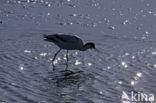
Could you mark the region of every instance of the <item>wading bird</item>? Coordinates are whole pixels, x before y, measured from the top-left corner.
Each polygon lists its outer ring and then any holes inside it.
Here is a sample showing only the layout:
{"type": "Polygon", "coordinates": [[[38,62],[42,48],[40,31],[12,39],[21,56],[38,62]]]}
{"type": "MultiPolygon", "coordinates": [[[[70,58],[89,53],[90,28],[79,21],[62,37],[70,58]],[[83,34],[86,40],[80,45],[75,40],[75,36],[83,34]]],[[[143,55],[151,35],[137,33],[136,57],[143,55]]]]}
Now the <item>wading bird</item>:
{"type": "MultiPolygon", "coordinates": [[[[71,34],[57,33],[58,34],[46,35],[42,35],[44,36],[44,40],[49,42],[53,42],[55,44],[60,48],[55,54],[52,60],[53,67],[55,66],[54,63],[54,61],[58,53],[63,49],[67,50],[66,54],[66,58],[67,62],[66,69],[67,71],[68,63],[68,50],[75,50],[86,51],[88,49],[94,49],[98,50],[95,48],[95,44],[93,42],[89,42],[85,44],[83,42],[81,38],[75,35],[71,34]]],[[[54,68],[53,69],[54,71],[54,68]]]]}

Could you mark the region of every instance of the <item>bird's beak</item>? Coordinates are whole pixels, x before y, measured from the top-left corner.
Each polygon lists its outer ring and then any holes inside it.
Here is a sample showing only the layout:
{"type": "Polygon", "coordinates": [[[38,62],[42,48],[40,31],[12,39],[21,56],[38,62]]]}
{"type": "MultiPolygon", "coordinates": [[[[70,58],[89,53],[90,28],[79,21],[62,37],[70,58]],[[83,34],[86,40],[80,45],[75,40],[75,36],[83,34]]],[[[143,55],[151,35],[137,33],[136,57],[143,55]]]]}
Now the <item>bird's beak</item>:
{"type": "Polygon", "coordinates": [[[100,52],[97,48],[94,48],[95,51],[100,52]]]}

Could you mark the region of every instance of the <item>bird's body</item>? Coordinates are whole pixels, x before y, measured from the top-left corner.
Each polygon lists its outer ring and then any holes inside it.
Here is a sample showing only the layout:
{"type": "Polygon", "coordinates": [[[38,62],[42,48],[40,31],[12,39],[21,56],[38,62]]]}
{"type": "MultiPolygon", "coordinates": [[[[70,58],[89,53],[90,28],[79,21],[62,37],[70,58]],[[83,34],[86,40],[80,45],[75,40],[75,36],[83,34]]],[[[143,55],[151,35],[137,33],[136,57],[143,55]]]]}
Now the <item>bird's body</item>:
{"type": "Polygon", "coordinates": [[[48,35],[44,35],[44,36],[46,39],[44,40],[49,41],[55,43],[56,45],[62,49],[73,50],[83,50],[83,42],[78,36],[70,34],[65,34],[59,33],[61,34],[56,34],[46,36],[48,35]]]}
{"type": "MultiPolygon", "coordinates": [[[[52,63],[53,63],[57,55],[62,49],[66,49],[67,51],[66,57],[67,59],[67,64],[66,69],[68,66],[68,50],[77,50],[84,51],[88,49],[96,49],[95,46],[95,44],[91,42],[89,42],[84,45],[84,44],[80,37],[79,37],[75,35],[71,34],[57,33],[59,34],[45,35],[44,34],[45,41],[53,42],[54,43],[60,48],[56,53],[54,56],[53,61],[52,59],[52,63]]],[[[53,65],[54,67],[54,64],[53,65]]]]}

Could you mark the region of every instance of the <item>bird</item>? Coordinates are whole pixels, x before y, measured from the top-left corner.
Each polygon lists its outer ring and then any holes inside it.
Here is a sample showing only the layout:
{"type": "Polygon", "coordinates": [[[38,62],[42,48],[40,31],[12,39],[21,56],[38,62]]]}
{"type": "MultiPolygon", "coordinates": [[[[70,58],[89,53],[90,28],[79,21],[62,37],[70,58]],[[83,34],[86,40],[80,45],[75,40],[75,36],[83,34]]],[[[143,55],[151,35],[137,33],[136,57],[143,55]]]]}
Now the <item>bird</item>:
{"type": "MultiPolygon", "coordinates": [[[[52,61],[53,67],[55,67],[54,62],[56,57],[61,50],[67,50],[66,54],[66,58],[67,62],[66,69],[67,71],[68,65],[68,59],[69,61],[68,55],[68,51],[71,50],[76,50],[85,51],[89,49],[93,49],[97,50],[95,46],[95,43],[91,42],[86,42],[88,43],[84,44],[82,39],[78,36],[74,34],[66,33],[56,33],[54,34],[48,35],[44,34],[43,36],[45,41],[51,42],[58,46],[60,49],[55,53],[53,58],[52,61]]],[[[54,68],[53,69],[54,71],[54,68]]]]}

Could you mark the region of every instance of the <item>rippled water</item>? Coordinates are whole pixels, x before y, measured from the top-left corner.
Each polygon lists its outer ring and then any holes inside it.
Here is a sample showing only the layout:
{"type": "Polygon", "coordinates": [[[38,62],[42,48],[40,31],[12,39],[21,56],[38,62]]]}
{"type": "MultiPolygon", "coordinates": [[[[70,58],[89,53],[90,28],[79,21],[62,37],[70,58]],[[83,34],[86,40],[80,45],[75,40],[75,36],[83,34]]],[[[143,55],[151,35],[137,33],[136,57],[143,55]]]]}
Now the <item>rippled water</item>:
{"type": "Polygon", "coordinates": [[[122,94],[125,93],[130,96],[131,91],[156,95],[156,75],[156,19],[156,13],[155,0],[1,0],[0,3],[0,102],[17,103],[121,103],[125,103],[122,99],[122,94]],[[57,33],[59,32],[74,33],[81,37],[85,42],[92,41],[96,43],[96,47],[101,51],[97,52],[93,50],[89,50],[84,52],[76,51],[70,51],[69,56],[70,63],[68,72],[65,71],[65,63],[66,61],[64,57],[66,52],[62,51],[57,58],[56,63],[56,71],[52,72],[51,60],[55,53],[59,48],[53,44],[43,41],[42,34],[48,34],[57,33]]]}

